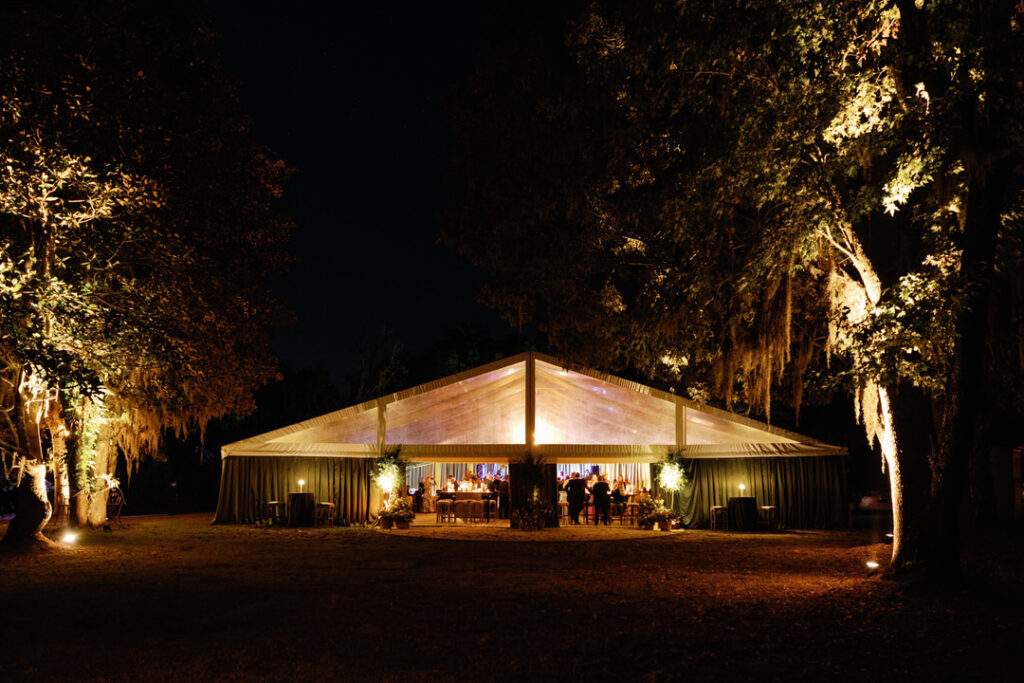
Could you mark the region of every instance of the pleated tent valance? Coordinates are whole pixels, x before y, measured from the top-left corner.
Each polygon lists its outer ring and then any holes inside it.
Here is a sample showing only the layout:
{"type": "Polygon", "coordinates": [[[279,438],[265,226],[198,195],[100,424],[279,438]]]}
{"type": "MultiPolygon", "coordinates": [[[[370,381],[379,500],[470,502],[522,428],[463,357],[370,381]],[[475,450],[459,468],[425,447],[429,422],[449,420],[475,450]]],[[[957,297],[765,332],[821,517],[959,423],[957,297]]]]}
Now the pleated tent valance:
{"type": "Polygon", "coordinates": [[[845,455],[845,450],[735,414],[702,405],[667,392],[593,370],[573,367],[540,353],[528,352],[222,447],[224,475],[216,521],[241,522],[257,518],[262,503],[287,496],[299,478],[329,482],[315,492],[319,501],[345,501],[346,511],[337,515],[361,522],[374,506],[367,464],[387,447],[402,445],[402,457],[410,462],[508,464],[532,454],[551,464],[622,463],[658,463],[675,450],[695,459],[753,459],[807,458],[845,455]],[[314,474],[305,478],[296,474],[303,467],[314,474]],[[341,461],[328,467],[327,461],[341,461]]]}

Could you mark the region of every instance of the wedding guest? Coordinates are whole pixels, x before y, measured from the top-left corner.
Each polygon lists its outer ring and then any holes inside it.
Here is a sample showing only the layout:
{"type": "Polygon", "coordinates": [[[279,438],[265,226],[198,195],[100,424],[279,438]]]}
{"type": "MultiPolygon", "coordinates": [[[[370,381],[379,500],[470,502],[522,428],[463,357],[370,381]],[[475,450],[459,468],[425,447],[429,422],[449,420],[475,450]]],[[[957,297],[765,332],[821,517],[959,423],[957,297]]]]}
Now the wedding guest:
{"type": "Polygon", "coordinates": [[[627,492],[627,485],[622,475],[619,475],[614,485],[612,492],[612,502],[618,504],[622,504],[628,501],[629,496],[627,492]]]}
{"type": "Polygon", "coordinates": [[[435,512],[436,492],[436,483],[432,476],[424,479],[425,490],[424,499],[424,512],[435,512]]]}
{"type": "Polygon", "coordinates": [[[606,526],[610,524],[610,498],[609,494],[610,488],[605,475],[600,475],[598,480],[592,488],[594,507],[595,526],[602,520],[606,526]]]}
{"type": "Polygon", "coordinates": [[[413,496],[413,511],[418,513],[423,511],[423,503],[426,489],[424,479],[421,478],[417,489],[413,496]]]}
{"type": "Polygon", "coordinates": [[[573,525],[579,525],[579,515],[582,510],[585,503],[587,494],[586,483],[583,479],[581,479],[578,472],[573,472],[570,479],[565,483],[565,488],[569,505],[569,517],[573,525]]]}
{"type": "Polygon", "coordinates": [[[510,489],[507,475],[501,478],[499,493],[499,518],[504,519],[510,519],[510,489]]]}

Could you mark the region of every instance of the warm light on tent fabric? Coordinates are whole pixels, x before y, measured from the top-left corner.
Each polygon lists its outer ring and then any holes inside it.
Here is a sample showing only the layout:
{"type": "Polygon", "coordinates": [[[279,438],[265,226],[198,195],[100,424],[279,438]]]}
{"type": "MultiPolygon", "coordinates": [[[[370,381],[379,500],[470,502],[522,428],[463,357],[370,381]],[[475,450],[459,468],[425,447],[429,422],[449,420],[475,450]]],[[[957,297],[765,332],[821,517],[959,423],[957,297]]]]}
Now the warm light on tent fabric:
{"type": "Polygon", "coordinates": [[[503,449],[526,444],[527,405],[535,405],[533,442],[546,447],[544,455],[551,460],[554,446],[597,446],[603,453],[575,453],[565,462],[608,461],[605,455],[645,457],[647,462],[658,462],[671,447],[687,446],[692,457],[837,454],[840,450],[767,425],[623,379],[589,370],[571,370],[540,354],[521,355],[374,400],[224,447],[224,455],[335,455],[349,457],[370,457],[379,450],[378,433],[386,443],[415,447],[408,456],[421,455],[425,459],[443,459],[443,452],[455,446],[472,446],[460,458],[472,455],[476,461],[507,461],[512,452],[503,449]],[[527,364],[534,368],[534,402],[527,401],[527,364]]]}
{"type": "MultiPolygon", "coordinates": [[[[845,454],[846,450],[624,379],[583,368],[571,369],[557,360],[531,351],[222,447],[224,471],[218,521],[258,519],[258,506],[249,500],[244,477],[268,477],[256,499],[274,500],[286,495],[275,479],[287,469],[260,461],[284,458],[356,461],[374,460],[384,447],[402,445],[402,459],[408,462],[482,464],[507,467],[531,454],[551,466],[570,467],[598,464],[611,477],[623,475],[637,485],[649,480],[651,464],[663,462],[669,453],[681,451],[692,460],[793,460],[845,454]]],[[[337,498],[338,510],[353,509],[352,520],[362,519],[368,495],[376,495],[378,481],[367,478],[352,482],[315,478],[312,492],[320,499],[337,498]],[[335,490],[354,496],[352,504],[342,500],[335,490]]],[[[362,476],[365,467],[326,467],[313,469],[362,476]]],[[[809,510],[805,518],[831,522],[831,502],[825,511],[809,510]]],[[[731,479],[730,494],[735,495],[737,480],[753,481],[759,467],[731,479]]],[[[757,480],[758,497],[773,501],[775,489],[757,480]]],[[[833,466],[822,463],[822,483],[832,486],[833,466]]],[[[795,461],[779,470],[787,476],[809,466],[795,461]]],[[[396,478],[383,489],[393,490],[402,483],[396,478]]],[[[312,470],[298,470],[310,479],[312,470]]]]}

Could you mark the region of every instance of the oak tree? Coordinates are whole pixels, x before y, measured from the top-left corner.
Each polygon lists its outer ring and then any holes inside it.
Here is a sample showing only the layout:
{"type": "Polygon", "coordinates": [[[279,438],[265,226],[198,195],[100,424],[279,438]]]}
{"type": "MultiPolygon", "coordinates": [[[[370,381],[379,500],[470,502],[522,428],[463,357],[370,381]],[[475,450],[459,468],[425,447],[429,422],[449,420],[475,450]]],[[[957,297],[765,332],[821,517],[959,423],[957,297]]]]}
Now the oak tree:
{"type": "Polygon", "coordinates": [[[200,429],[210,418],[250,411],[253,391],[276,374],[268,338],[284,314],[260,281],[282,264],[288,224],[272,211],[286,168],[255,143],[232,86],[219,66],[214,37],[193,2],[160,9],[115,0],[97,3],[31,3],[22,8],[7,6],[0,17],[0,299],[0,402],[3,408],[0,441],[6,473],[20,482],[18,512],[4,540],[43,540],[40,532],[50,514],[41,478],[52,468],[58,502],[66,496],[79,523],[101,524],[116,457],[155,453],[164,429],[200,429]]]}
{"type": "Polygon", "coordinates": [[[785,386],[798,407],[812,367],[820,379],[852,390],[869,440],[880,447],[894,500],[893,570],[921,567],[944,577],[958,572],[957,514],[971,458],[986,458],[985,422],[994,401],[1009,401],[1024,368],[1021,308],[1021,87],[1024,76],[1024,14],[1015,3],[919,2],[692,2],[627,5],[596,3],[573,20],[564,33],[564,52],[575,59],[556,74],[527,68],[516,78],[480,78],[461,164],[474,184],[447,227],[446,240],[494,274],[487,297],[516,322],[533,316],[565,355],[607,366],[632,365],[662,379],[770,414],[773,395],[785,386]],[[502,154],[477,155],[494,138],[502,154]]]}

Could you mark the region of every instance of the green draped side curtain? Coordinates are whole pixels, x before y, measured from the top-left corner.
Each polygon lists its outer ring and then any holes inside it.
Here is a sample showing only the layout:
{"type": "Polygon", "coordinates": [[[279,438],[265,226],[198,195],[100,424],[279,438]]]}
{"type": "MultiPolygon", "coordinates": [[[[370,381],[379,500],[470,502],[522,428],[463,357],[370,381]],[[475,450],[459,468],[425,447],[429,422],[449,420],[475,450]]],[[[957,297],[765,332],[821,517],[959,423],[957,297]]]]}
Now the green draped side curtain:
{"type": "Polygon", "coordinates": [[[375,514],[380,504],[380,496],[372,482],[371,473],[374,461],[370,459],[326,457],[286,456],[232,456],[223,459],[220,491],[215,523],[256,523],[266,518],[266,503],[273,501],[288,501],[288,493],[300,491],[298,480],[304,480],[303,492],[313,493],[316,502],[333,502],[335,506],[335,520],[358,523],[367,521],[371,513],[375,514]]]}
{"type": "Polygon", "coordinates": [[[771,505],[777,507],[780,527],[793,529],[840,528],[848,526],[845,456],[816,456],[812,457],[794,457],[691,459],[682,460],[686,483],[674,495],[661,489],[659,482],[660,465],[652,466],[652,493],[663,498],[666,507],[672,507],[686,528],[709,527],[711,505],[726,506],[730,497],[743,495],[755,497],[757,506],[771,505]],[[745,484],[745,491],[740,491],[739,484],[745,484]]]}
{"type": "MultiPolygon", "coordinates": [[[[780,527],[793,529],[840,528],[849,525],[844,456],[815,456],[810,457],[700,458],[683,460],[685,483],[675,495],[661,490],[658,481],[659,464],[652,467],[652,491],[672,507],[686,528],[709,527],[711,505],[727,505],[729,497],[741,495],[738,485],[745,484],[743,495],[754,496],[758,505],[774,505],[778,510],[780,527]]],[[[273,500],[286,501],[288,493],[299,491],[298,479],[305,480],[303,491],[314,494],[316,502],[334,502],[336,519],[359,523],[367,521],[380,505],[379,493],[371,479],[373,459],[300,456],[231,456],[223,460],[219,502],[215,522],[232,523],[256,523],[266,517],[266,503],[273,500]]],[[[556,465],[543,465],[543,482],[532,482],[536,474],[512,464],[509,469],[512,481],[514,504],[540,484],[542,497],[557,501],[555,488],[556,465]]]]}

